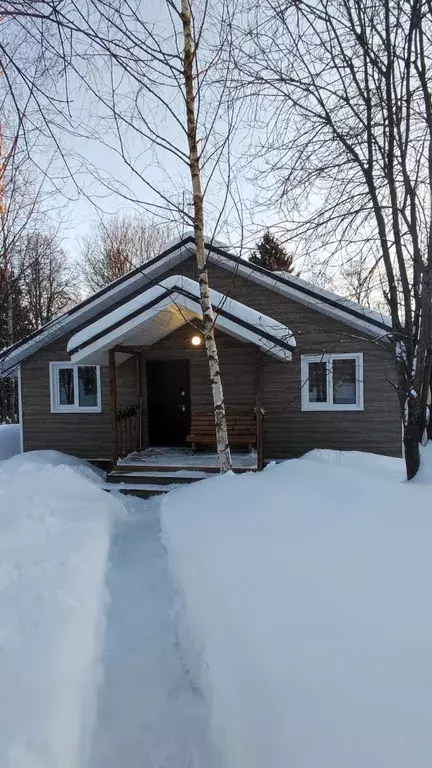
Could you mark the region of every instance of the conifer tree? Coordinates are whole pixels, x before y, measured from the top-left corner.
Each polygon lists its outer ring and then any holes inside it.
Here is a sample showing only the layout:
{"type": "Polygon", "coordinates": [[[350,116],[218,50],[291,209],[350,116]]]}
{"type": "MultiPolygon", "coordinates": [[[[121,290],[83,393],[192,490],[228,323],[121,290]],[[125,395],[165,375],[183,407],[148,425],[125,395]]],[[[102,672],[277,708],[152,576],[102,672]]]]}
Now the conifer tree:
{"type": "Polygon", "coordinates": [[[277,239],[273,236],[269,230],[266,230],[261,240],[257,243],[256,248],[253,252],[250,258],[251,263],[262,267],[270,271],[276,271],[293,272],[293,258],[285,249],[277,239]]]}

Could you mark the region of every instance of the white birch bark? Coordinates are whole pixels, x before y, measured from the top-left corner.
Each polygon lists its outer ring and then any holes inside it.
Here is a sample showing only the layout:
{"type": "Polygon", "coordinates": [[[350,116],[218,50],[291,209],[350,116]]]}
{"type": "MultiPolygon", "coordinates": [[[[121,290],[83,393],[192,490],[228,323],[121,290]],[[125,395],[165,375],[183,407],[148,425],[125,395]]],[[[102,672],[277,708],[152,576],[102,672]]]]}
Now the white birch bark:
{"type": "Polygon", "coordinates": [[[210,298],[208,272],[206,262],[204,238],[204,219],[203,198],[197,142],[195,107],[194,65],[195,51],[192,28],[190,0],[181,0],[181,15],[184,39],[184,48],[183,73],[185,86],[189,164],[192,184],[194,213],[194,229],[196,248],[196,257],[203,323],[203,329],[213,398],[217,449],[221,472],[226,472],[232,468],[231,456],[228,438],[224,399],[217,347],[214,334],[214,313],[210,298]]]}

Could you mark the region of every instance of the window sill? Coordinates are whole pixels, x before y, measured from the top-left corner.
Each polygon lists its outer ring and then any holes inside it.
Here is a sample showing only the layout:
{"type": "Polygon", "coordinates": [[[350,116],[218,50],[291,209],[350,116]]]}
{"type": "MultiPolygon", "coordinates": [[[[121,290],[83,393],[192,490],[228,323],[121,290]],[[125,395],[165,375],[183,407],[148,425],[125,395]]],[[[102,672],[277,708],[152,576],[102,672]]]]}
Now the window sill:
{"type": "Polygon", "coordinates": [[[66,406],[61,408],[59,407],[50,409],[51,414],[74,414],[97,413],[101,413],[103,409],[99,406],[93,407],[77,407],[73,406],[69,407],[66,406]]]}
{"type": "Polygon", "coordinates": [[[360,412],[364,411],[364,406],[355,404],[356,405],[343,404],[339,405],[329,404],[320,404],[313,403],[309,404],[302,404],[302,412],[351,412],[355,411],[360,412]]]}

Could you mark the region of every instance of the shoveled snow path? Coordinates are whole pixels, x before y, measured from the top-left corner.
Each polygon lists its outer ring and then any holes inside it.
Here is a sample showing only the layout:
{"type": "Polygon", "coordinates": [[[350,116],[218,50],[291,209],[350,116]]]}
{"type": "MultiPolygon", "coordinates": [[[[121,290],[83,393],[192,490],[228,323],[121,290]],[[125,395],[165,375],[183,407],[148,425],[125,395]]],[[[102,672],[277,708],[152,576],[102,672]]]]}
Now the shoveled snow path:
{"type": "Polygon", "coordinates": [[[210,742],[208,710],[202,693],[195,685],[183,660],[177,634],[174,591],[167,565],[166,554],[159,537],[159,501],[128,498],[124,502],[129,514],[127,519],[116,523],[110,555],[110,567],[107,578],[108,603],[103,660],[103,677],[99,697],[97,720],[90,763],[91,768],[215,768],[219,763],[210,742]]]}

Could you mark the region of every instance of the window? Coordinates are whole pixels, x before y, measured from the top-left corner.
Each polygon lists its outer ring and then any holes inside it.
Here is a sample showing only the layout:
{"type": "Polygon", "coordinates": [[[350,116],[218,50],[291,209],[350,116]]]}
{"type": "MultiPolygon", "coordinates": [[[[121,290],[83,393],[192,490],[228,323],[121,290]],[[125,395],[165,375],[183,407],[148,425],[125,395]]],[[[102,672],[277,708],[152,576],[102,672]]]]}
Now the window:
{"type": "Polygon", "coordinates": [[[353,354],[328,354],[308,356],[303,356],[301,362],[301,394],[302,410],[320,411],[343,410],[363,410],[363,354],[358,352],[353,354]]]}
{"type": "Polygon", "coordinates": [[[100,384],[100,366],[81,366],[68,363],[50,363],[51,412],[101,412],[100,384]]]}

